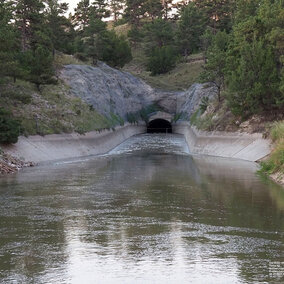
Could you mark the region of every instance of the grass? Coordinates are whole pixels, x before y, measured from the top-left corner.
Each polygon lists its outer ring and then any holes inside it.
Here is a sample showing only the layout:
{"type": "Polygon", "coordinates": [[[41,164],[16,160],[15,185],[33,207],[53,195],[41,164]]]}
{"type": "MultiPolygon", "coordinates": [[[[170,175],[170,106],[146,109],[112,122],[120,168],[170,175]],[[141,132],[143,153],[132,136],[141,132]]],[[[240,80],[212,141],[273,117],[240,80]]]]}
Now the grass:
{"type": "Polygon", "coordinates": [[[188,57],[186,61],[185,60],[178,62],[175,68],[169,72],[165,74],[155,75],[157,76],[151,76],[151,72],[147,70],[146,64],[147,62],[147,57],[144,52],[142,46],[137,46],[136,48],[132,48],[132,52],[133,60],[129,63],[123,67],[123,70],[128,72],[135,76],[139,77],[143,80],[150,85],[155,88],[166,90],[185,90],[189,88],[193,83],[197,82],[202,69],[203,62],[201,54],[194,54],[188,57]]]}
{"type": "Polygon", "coordinates": [[[56,69],[60,69],[61,68],[65,65],[75,64],[80,65],[85,65],[87,64],[83,62],[76,58],[72,55],[64,54],[60,52],[56,52],[55,54],[54,61],[54,67],[55,65],[56,69]]]}
{"type": "Polygon", "coordinates": [[[195,111],[190,118],[190,120],[191,124],[197,127],[198,129],[206,131],[212,131],[214,126],[213,118],[213,114],[209,114],[205,116],[202,117],[202,111],[203,110],[199,109],[195,111]]]}
{"type": "Polygon", "coordinates": [[[126,24],[119,25],[115,27],[114,27],[111,26],[107,28],[112,29],[112,27],[117,35],[127,37],[128,33],[131,28],[131,27],[128,23],[124,23],[126,24]]]}
{"type": "Polygon", "coordinates": [[[263,172],[269,174],[273,174],[278,173],[282,176],[284,173],[284,121],[280,121],[275,123],[274,124],[270,132],[270,136],[273,141],[275,146],[274,149],[267,160],[261,163],[261,172],[263,172]]]}
{"type": "Polygon", "coordinates": [[[282,139],[284,139],[284,121],[278,121],[280,122],[275,122],[271,130],[270,137],[271,135],[271,138],[274,142],[279,141],[282,139]]]}

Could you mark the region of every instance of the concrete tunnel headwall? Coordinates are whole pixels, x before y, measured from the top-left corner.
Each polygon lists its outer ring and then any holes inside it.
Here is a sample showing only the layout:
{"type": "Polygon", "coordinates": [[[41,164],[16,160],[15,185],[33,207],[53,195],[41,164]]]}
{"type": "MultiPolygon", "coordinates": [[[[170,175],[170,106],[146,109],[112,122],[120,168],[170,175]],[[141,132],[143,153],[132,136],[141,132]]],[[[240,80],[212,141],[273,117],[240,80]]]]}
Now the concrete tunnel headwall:
{"type": "Polygon", "coordinates": [[[149,117],[149,121],[147,124],[147,133],[172,133],[172,124],[171,122],[173,118],[173,114],[161,111],[159,111],[149,117]]]}

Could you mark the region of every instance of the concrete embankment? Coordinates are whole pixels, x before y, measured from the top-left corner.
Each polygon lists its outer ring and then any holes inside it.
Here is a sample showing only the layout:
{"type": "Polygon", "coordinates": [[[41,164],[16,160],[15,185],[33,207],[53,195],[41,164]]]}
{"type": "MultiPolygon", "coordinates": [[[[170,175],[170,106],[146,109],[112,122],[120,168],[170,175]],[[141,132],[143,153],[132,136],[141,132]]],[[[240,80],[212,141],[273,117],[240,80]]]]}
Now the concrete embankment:
{"type": "Polygon", "coordinates": [[[36,163],[64,159],[79,157],[90,155],[104,154],[118,145],[128,138],[136,134],[142,133],[146,132],[146,125],[133,125],[127,124],[124,126],[115,128],[115,130],[106,130],[99,132],[94,131],[81,135],[76,133],[66,134],[58,134],[42,136],[33,136],[25,137],[21,136],[16,144],[5,146],[1,146],[5,152],[16,157],[26,161],[31,161],[36,163]]]}
{"type": "Polygon", "coordinates": [[[207,132],[198,130],[193,127],[191,127],[189,123],[184,122],[173,125],[173,132],[184,135],[188,144],[191,153],[233,158],[245,160],[250,161],[257,161],[265,157],[271,152],[271,148],[270,141],[262,138],[262,135],[258,133],[254,134],[239,133],[219,132],[207,132]]]}

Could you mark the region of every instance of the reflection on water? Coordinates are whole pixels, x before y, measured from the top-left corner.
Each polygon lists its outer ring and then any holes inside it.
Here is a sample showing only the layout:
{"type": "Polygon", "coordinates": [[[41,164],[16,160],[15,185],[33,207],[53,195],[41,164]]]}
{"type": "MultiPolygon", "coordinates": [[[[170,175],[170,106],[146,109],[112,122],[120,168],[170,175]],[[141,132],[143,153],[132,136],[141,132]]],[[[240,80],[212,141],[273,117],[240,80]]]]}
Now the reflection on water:
{"type": "Polygon", "coordinates": [[[284,219],[284,198],[282,189],[274,183],[263,181],[255,174],[256,167],[253,163],[212,157],[190,156],[182,136],[148,134],[133,137],[107,155],[47,165],[25,170],[13,176],[0,178],[0,282],[7,283],[247,283],[274,282],[284,280],[283,253],[284,219]]]}

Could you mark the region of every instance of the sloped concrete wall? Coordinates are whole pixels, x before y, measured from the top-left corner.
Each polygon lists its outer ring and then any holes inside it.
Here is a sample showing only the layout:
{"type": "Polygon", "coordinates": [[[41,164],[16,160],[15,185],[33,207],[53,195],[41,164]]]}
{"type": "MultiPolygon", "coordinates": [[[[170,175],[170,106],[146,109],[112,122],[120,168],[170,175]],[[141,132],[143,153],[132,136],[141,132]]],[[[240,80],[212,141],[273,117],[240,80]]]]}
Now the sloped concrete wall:
{"type": "Polygon", "coordinates": [[[95,131],[86,133],[84,136],[76,133],[68,134],[57,134],[42,136],[33,136],[25,137],[21,136],[16,144],[1,147],[6,152],[25,161],[31,161],[36,163],[64,159],[79,157],[90,155],[104,154],[118,145],[128,138],[136,134],[142,133],[146,132],[146,125],[132,125],[128,124],[121,127],[116,127],[115,131],[111,130],[106,130],[99,133],[95,131]]]}
{"type": "Polygon", "coordinates": [[[271,144],[269,140],[263,139],[261,134],[230,133],[228,132],[206,132],[198,130],[193,127],[192,128],[188,122],[182,122],[184,123],[173,124],[173,133],[183,134],[185,137],[189,147],[191,153],[196,154],[202,154],[214,156],[227,157],[251,161],[257,161],[263,158],[268,155],[271,151],[271,144]]]}

